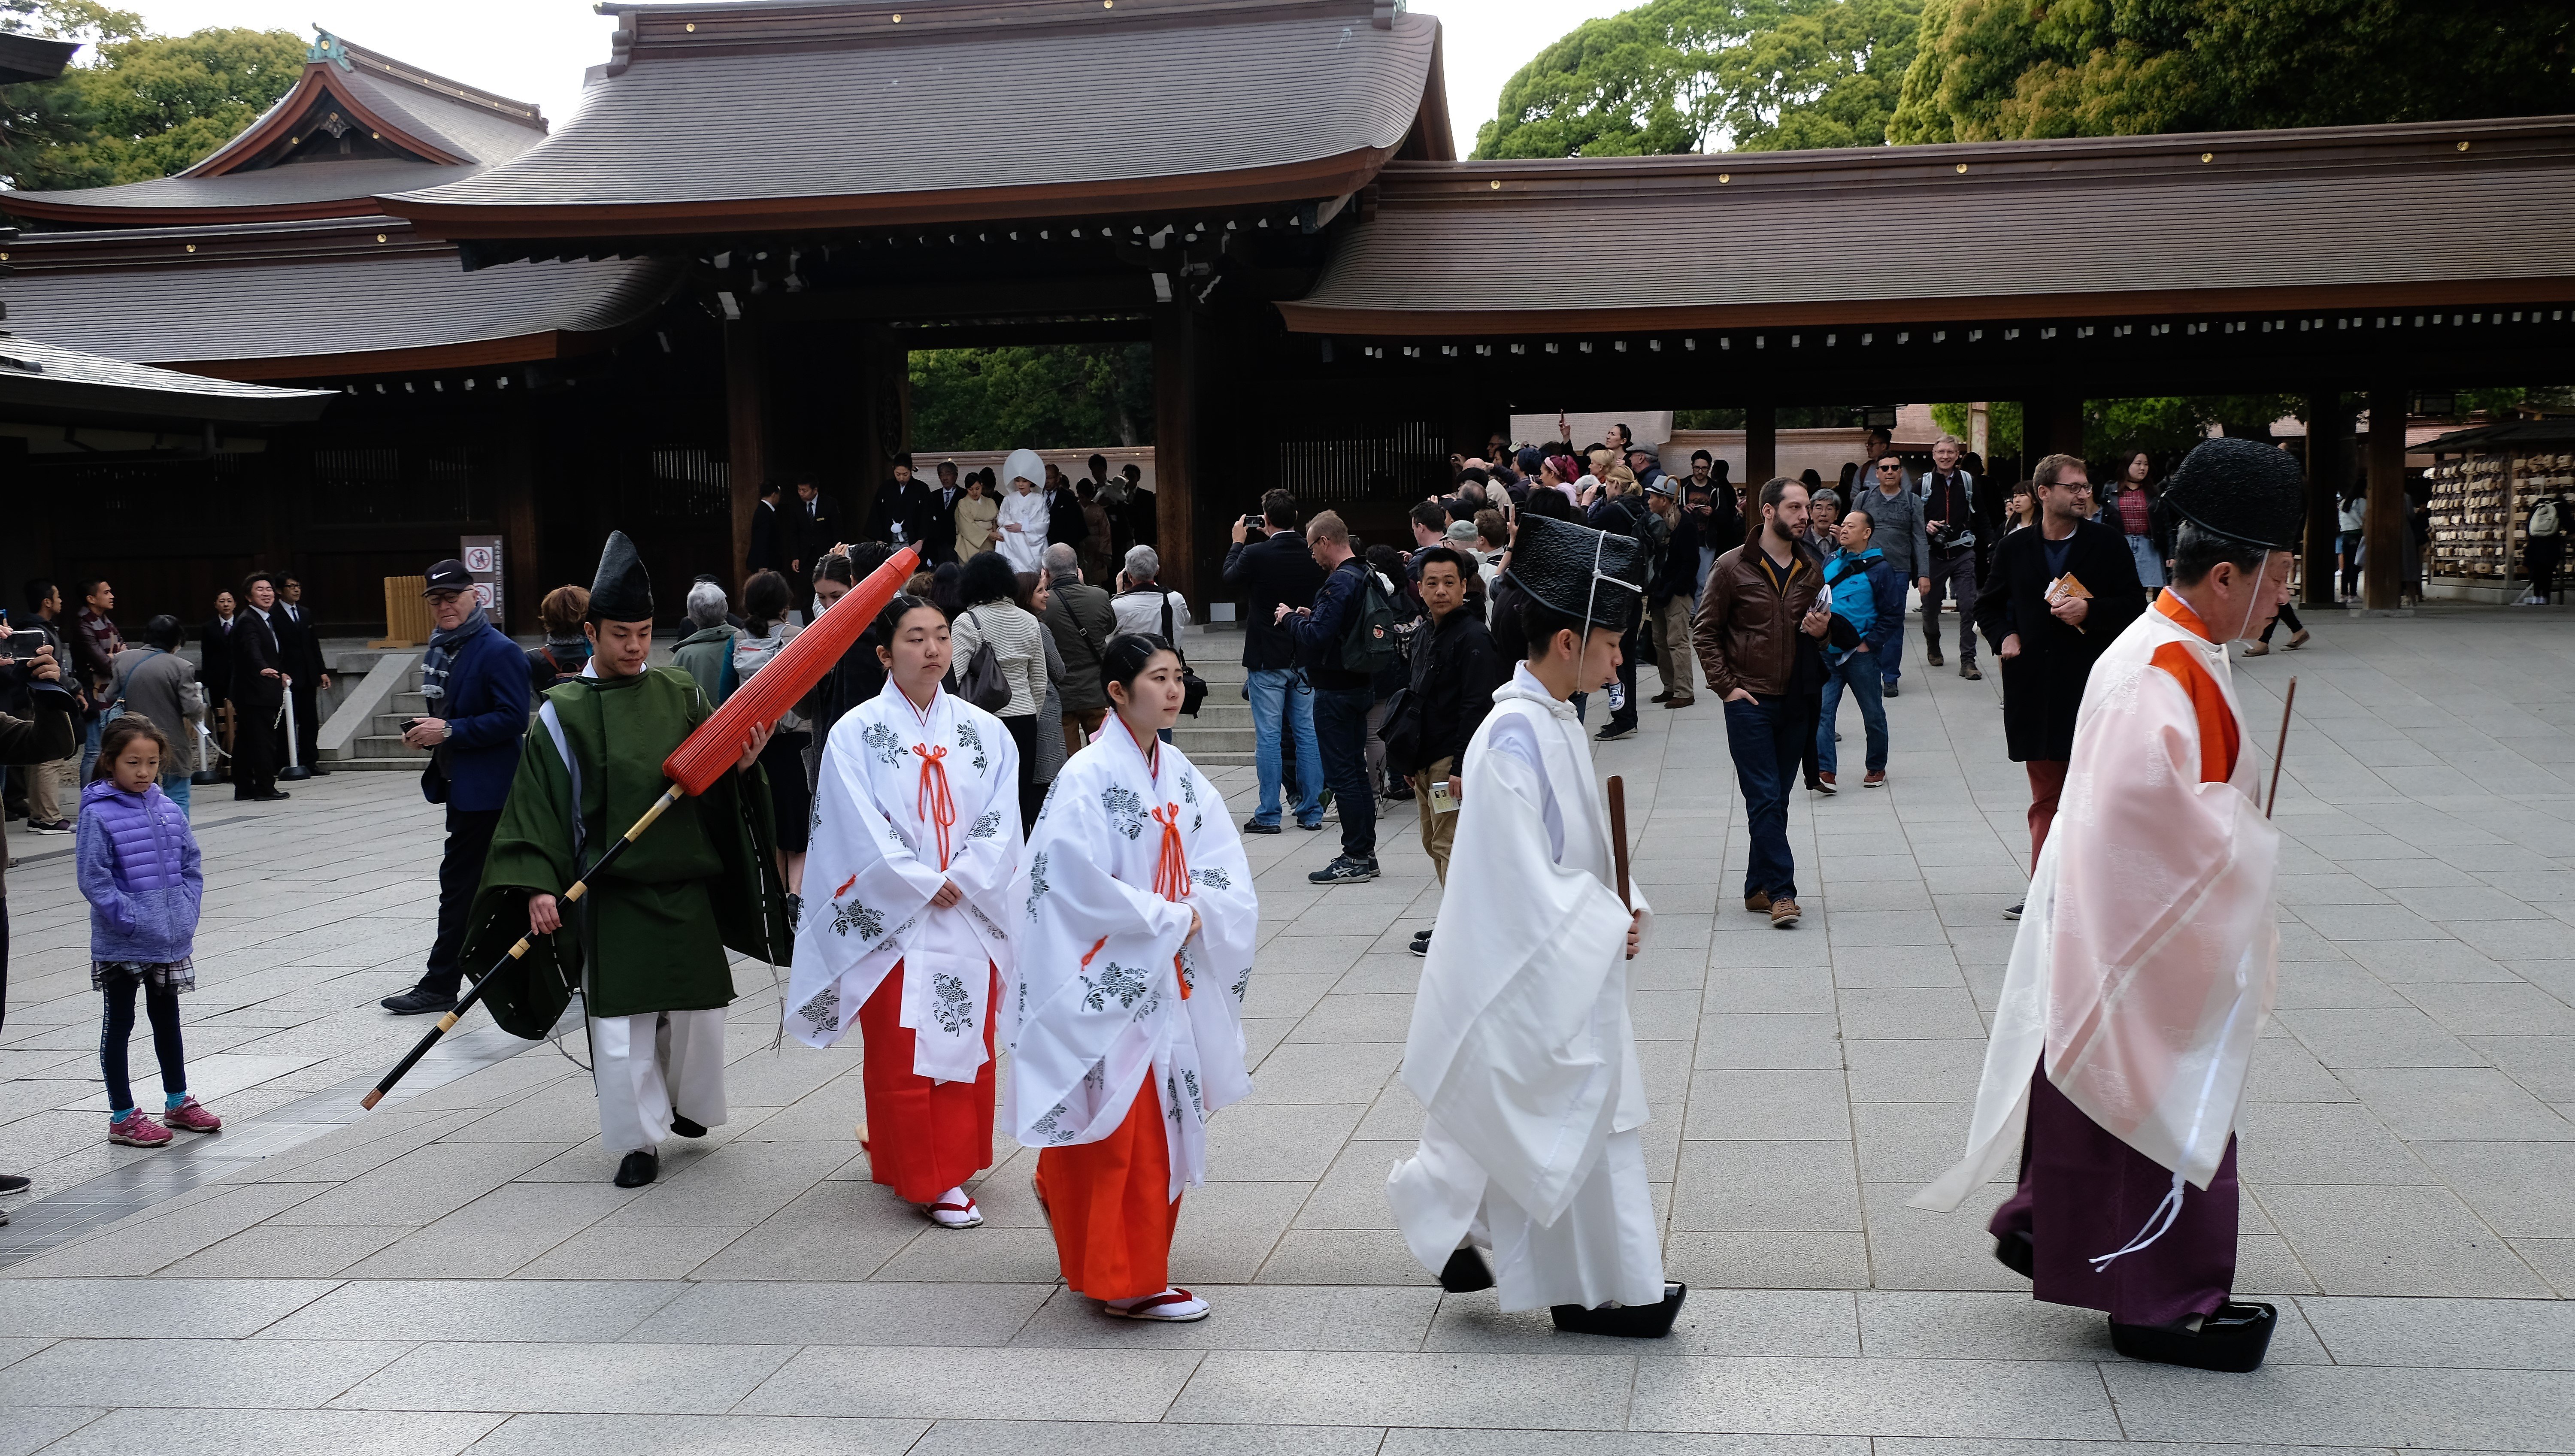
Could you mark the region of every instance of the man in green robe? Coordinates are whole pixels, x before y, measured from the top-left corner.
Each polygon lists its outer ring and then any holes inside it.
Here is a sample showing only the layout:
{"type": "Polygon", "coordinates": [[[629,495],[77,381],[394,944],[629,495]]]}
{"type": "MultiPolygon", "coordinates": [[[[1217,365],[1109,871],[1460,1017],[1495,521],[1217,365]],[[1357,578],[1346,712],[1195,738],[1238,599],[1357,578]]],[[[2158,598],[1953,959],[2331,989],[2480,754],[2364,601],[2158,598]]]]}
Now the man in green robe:
{"type": "Polygon", "coordinates": [[[612,532],[591,594],[591,666],[546,693],[497,829],[469,921],[468,965],[492,965],[526,931],[533,948],[501,969],[484,999],[503,1028],[532,1039],[548,1034],[578,987],[588,1016],[604,1147],[623,1155],[615,1182],[640,1187],[658,1176],[658,1145],[673,1132],[694,1138],[726,1120],[724,1011],[735,995],[727,948],[784,966],[794,940],[776,864],[770,793],[757,757],[769,734],[760,730],[736,771],[667,810],[574,902],[560,896],[668,790],[661,764],[714,710],[692,676],[676,668],[647,669],[654,613],[649,581],[628,537],[612,532]]]}

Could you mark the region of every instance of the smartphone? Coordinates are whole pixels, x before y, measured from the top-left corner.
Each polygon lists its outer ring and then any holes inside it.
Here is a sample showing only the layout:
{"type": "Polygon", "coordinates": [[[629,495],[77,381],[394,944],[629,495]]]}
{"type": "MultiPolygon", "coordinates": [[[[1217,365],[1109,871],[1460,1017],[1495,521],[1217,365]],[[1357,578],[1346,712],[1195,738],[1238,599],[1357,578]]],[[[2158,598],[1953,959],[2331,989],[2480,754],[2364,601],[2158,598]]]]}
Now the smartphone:
{"type": "Polygon", "coordinates": [[[1263,517],[1258,513],[1248,513],[1242,519],[1242,525],[1248,528],[1260,528],[1263,524],[1263,517]]]}
{"type": "Polygon", "coordinates": [[[399,726],[402,732],[406,735],[414,729],[422,720],[415,718],[410,718],[402,721],[399,726]]]}
{"type": "Polygon", "coordinates": [[[32,657],[49,643],[48,635],[40,630],[10,630],[6,636],[5,655],[11,658],[32,657]]]}

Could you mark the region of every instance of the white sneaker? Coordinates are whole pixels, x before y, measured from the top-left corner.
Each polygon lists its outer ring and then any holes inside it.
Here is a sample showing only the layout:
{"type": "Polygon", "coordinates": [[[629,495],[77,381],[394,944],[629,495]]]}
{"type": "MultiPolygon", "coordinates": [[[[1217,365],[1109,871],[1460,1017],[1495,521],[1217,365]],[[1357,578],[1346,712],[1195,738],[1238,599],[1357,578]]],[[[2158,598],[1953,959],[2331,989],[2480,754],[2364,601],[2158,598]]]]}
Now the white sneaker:
{"type": "Polygon", "coordinates": [[[1103,1302],[1103,1312],[1115,1317],[1154,1322],[1193,1322],[1209,1317],[1211,1305],[1184,1288],[1172,1287],[1158,1294],[1103,1302]]]}

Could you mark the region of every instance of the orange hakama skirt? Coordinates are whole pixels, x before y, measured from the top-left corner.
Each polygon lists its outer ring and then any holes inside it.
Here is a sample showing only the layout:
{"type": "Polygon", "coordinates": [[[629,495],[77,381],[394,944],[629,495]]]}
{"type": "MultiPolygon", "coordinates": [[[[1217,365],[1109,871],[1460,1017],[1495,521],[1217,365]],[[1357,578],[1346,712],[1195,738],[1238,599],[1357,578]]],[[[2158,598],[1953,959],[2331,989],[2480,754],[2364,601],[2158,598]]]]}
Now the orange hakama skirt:
{"type": "Polygon", "coordinates": [[[862,1005],[858,1019],[864,1042],[863,1081],[868,1128],[865,1142],[874,1182],[894,1189],[906,1201],[929,1205],[992,1164],[997,1094],[992,1008],[1002,995],[997,968],[989,970],[993,980],[984,1034],[987,1057],[973,1082],[935,1082],[915,1071],[915,1032],[901,1024],[904,965],[899,961],[862,1005]]]}
{"type": "Polygon", "coordinates": [[[1039,1194],[1046,1206],[1067,1287],[1088,1297],[1106,1301],[1158,1294],[1170,1287],[1169,1255],[1181,1201],[1170,1193],[1170,1162],[1158,1091],[1148,1073],[1119,1129],[1098,1142],[1040,1150],[1036,1180],[1039,1194]]]}

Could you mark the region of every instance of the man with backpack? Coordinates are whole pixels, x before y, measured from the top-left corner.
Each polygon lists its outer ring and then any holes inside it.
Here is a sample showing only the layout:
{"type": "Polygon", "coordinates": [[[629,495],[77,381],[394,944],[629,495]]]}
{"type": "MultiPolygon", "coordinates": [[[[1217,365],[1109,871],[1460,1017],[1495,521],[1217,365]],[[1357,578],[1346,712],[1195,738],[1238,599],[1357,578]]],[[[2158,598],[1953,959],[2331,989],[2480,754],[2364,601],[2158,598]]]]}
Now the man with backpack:
{"type": "Polygon", "coordinates": [[[1352,551],[1348,529],[1336,513],[1322,512],[1308,520],[1305,534],[1313,562],[1328,574],[1309,608],[1293,609],[1279,603],[1273,621],[1288,631],[1314,695],[1313,719],[1324,778],[1336,799],[1342,832],[1341,852],[1328,866],[1307,876],[1316,884],[1359,883],[1376,878],[1374,796],[1365,776],[1367,718],[1374,701],[1371,681],[1396,655],[1391,597],[1352,551]]]}

